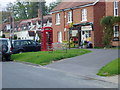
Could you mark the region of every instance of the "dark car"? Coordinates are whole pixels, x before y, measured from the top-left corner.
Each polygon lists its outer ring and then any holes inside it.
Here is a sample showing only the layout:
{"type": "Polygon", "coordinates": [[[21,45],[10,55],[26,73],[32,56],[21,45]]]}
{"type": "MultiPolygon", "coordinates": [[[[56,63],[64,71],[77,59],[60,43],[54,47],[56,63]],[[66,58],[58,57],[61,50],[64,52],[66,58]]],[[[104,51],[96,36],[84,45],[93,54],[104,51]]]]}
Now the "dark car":
{"type": "Polygon", "coordinates": [[[5,38],[0,38],[0,60],[5,61],[10,61],[11,59],[10,60],[11,54],[11,44],[9,39],[5,38]]]}
{"type": "Polygon", "coordinates": [[[41,47],[40,43],[36,42],[33,40],[16,40],[12,41],[12,52],[13,54],[18,53],[27,52],[40,51],[41,51],[41,47]]]}

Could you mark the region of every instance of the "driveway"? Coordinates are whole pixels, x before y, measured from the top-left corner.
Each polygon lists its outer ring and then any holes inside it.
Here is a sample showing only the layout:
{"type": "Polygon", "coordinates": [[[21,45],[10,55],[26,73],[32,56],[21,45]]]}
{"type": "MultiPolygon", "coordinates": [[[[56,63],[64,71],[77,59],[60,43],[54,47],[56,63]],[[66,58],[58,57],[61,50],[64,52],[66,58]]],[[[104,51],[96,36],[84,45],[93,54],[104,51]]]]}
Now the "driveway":
{"type": "Polygon", "coordinates": [[[72,73],[83,76],[96,78],[101,79],[102,79],[101,77],[96,75],[96,74],[101,67],[105,65],[109,62],[113,60],[118,58],[118,50],[116,49],[89,49],[93,52],[92,53],[84,54],[86,55],[79,56],[72,58],[66,59],[52,63],[53,64],[46,65],[46,67],[53,68],[58,70],[67,72],[72,73]]]}

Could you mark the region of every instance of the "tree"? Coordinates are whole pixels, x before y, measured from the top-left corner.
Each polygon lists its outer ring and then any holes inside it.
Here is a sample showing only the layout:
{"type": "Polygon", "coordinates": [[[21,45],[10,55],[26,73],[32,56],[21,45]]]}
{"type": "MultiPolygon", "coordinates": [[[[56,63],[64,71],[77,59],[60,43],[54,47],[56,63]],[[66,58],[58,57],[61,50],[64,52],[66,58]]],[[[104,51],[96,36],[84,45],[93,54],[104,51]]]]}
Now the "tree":
{"type": "Polygon", "coordinates": [[[101,22],[101,26],[102,25],[104,30],[103,31],[104,35],[103,40],[103,44],[104,42],[105,47],[109,47],[112,45],[110,44],[112,39],[113,39],[113,28],[115,24],[119,24],[120,22],[120,17],[119,16],[117,17],[110,16],[106,16],[102,18],[100,24],[101,22]]]}
{"type": "Polygon", "coordinates": [[[11,16],[11,12],[5,11],[1,11],[2,15],[1,13],[2,17],[2,22],[4,22],[4,23],[9,21],[9,18],[7,18],[11,16]]]}
{"type": "Polygon", "coordinates": [[[15,39],[13,40],[17,40],[17,35],[15,34],[13,38],[15,39]]]}
{"type": "Polygon", "coordinates": [[[49,12],[54,8],[60,3],[63,1],[61,0],[56,0],[56,2],[53,2],[49,4],[48,8],[48,12],[49,12]]]}
{"type": "Polygon", "coordinates": [[[2,34],[2,38],[5,38],[6,37],[5,34],[2,34]]]}
{"type": "MultiPolygon", "coordinates": [[[[13,4],[11,3],[8,4],[6,9],[7,11],[8,12],[12,12],[14,16],[14,18],[16,21],[26,19],[38,17],[38,12],[39,4],[41,3],[37,2],[26,2],[21,0],[17,0],[16,3],[13,4]]],[[[45,15],[49,12],[46,11],[48,11],[46,6],[45,5],[46,1],[45,3],[45,0],[43,0],[42,5],[43,15],[45,15]]]]}

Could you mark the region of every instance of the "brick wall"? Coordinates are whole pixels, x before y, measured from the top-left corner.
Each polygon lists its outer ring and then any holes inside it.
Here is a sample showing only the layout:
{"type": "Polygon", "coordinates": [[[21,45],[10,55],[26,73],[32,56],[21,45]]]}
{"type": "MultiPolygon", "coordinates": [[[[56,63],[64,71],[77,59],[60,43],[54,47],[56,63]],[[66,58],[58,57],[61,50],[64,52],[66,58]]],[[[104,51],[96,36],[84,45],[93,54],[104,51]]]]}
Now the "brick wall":
{"type": "MultiPolygon", "coordinates": [[[[106,16],[114,16],[114,2],[107,2],[106,5],[106,16]]],[[[112,41],[112,46],[120,46],[120,41],[112,41]]],[[[120,16],[120,0],[119,3],[119,7],[118,12],[119,14],[118,15],[120,16]]],[[[119,27],[119,40],[120,38],[120,25],[119,27]]]]}
{"type": "Polygon", "coordinates": [[[57,42],[58,41],[57,37],[57,33],[60,32],[62,32],[62,37],[64,40],[64,12],[59,12],[60,14],[60,25],[56,25],[56,13],[52,14],[52,21],[53,35],[53,42],[57,42]]]}
{"type": "Polygon", "coordinates": [[[105,2],[101,2],[97,3],[94,7],[94,46],[98,47],[102,47],[103,46],[102,41],[103,33],[103,29],[101,25],[100,26],[100,21],[103,17],[104,15],[105,17],[105,2]]]}
{"type": "Polygon", "coordinates": [[[114,16],[114,3],[112,2],[106,2],[106,16],[114,16]]]}

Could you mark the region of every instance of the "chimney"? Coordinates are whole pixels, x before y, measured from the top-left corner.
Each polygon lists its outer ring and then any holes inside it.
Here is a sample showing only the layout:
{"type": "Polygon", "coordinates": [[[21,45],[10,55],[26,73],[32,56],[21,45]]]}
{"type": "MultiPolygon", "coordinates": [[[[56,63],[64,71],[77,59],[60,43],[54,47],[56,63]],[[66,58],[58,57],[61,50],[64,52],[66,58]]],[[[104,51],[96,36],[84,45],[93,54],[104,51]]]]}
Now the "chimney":
{"type": "Polygon", "coordinates": [[[9,16],[9,23],[12,23],[12,16],[9,16]]]}
{"type": "Polygon", "coordinates": [[[41,18],[40,8],[39,10],[38,8],[38,18],[41,18]]]}

